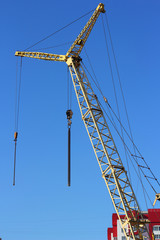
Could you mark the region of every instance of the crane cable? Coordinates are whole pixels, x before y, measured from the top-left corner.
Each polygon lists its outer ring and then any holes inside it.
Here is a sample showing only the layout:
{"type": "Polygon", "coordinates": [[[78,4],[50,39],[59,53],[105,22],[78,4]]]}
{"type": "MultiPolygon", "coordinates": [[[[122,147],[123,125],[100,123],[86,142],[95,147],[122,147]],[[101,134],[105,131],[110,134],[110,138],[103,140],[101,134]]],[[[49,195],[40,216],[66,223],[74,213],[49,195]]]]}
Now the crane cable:
{"type": "MultiPolygon", "coordinates": [[[[128,113],[125,99],[122,86],[121,81],[120,75],[119,71],[116,57],[115,53],[112,39],[111,34],[111,33],[108,20],[107,15],[105,12],[105,18],[106,22],[109,35],[110,43],[111,43],[111,47],[113,55],[113,57],[115,64],[117,74],[118,78],[118,80],[119,84],[122,97],[123,102],[126,115],[128,125],[130,134],[132,141],[133,142],[133,136],[130,123],[128,113]]],[[[136,150],[134,145],[133,143],[133,147],[134,154],[136,157],[136,150]]],[[[127,160],[128,170],[129,168],[128,162],[127,160]]],[[[140,170],[138,167],[138,169],[140,175],[140,170]]],[[[130,175],[130,172],[129,173],[130,175]]]]}
{"type": "Polygon", "coordinates": [[[31,51],[37,51],[42,50],[55,48],[67,45],[73,43],[73,41],[68,41],[70,42],[67,42],[60,44],[48,47],[35,49],[31,51]]]}
{"type": "MultiPolygon", "coordinates": [[[[141,169],[145,168],[149,170],[153,178],[157,183],[160,187],[160,184],[158,180],[155,176],[153,172],[152,171],[143,157],[140,152],[138,148],[131,137],[126,130],[120,121],[116,114],[113,110],[111,106],[108,102],[107,100],[107,103],[111,111],[114,115],[117,120],[122,126],[122,127],[129,139],[131,141],[134,146],[134,147],[140,156],[136,156],[131,153],[131,156],[135,158],[135,157],[137,158],[141,158],[146,166],[141,166],[138,164],[137,163],[138,167],[142,167],[139,169],[141,169]]],[[[146,177],[148,177],[144,175],[146,174],[142,174],[146,177]]]]}
{"type": "Polygon", "coordinates": [[[85,14],[73,21],[69,23],[63,27],[47,36],[40,40],[28,47],[23,51],[25,51],[31,48],[44,41],[56,34],[61,31],[68,27],[74,23],[78,21],[88,15],[96,9],[94,9],[85,14]]]}
{"type": "MultiPolygon", "coordinates": [[[[136,168],[136,169],[134,164],[132,160],[132,158],[135,160],[134,157],[131,154],[129,154],[129,158],[131,162],[134,169],[140,181],[141,182],[142,188],[144,193],[145,192],[144,197],[145,198],[145,202],[148,210],[147,201],[146,201],[146,196],[147,196],[150,202],[150,203],[154,209],[155,210],[155,207],[153,205],[150,197],[145,187],[144,187],[144,184],[143,185],[142,178],[141,178],[141,175],[139,175],[139,171],[137,172],[136,168]],[[133,157],[131,158],[131,156],[133,157]],[[146,194],[146,195],[145,195],[146,194]]],[[[116,126],[114,125],[114,122],[110,118],[104,108],[103,108],[102,104],[99,102],[99,103],[104,112],[115,129],[118,135],[118,134],[122,141],[122,139],[120,134],[117,128],[116,128],[116,126]]],[[[157,211],[155,211],[156,214],[158,218],[160,220],[160,215],[157,213],[157,211]]],[[[154,188],[149,181],[149,183],[150,184],[153,190],[156,193],[155,189],[154,188]]],[[[128,147],[126,145],[127,149],[129,150],[128,147]]],[[[129,153],[132,153],[129,151],[129,153]]],[[[135,145],[136,148],[136,145],[135,145]]],[[[124,129],[124,130],[126,130],[124,129]]]]}
{"type": "MultiPolygon", "coordinates": [[[[132,155],[130,150],[124,141],[124,140],[118,130],[116,126],[112,116],[110,112],[111,111],[109,111],[111,118],[110,118],[100,102],[99,101],[98,99],[99,104],[103,110],[104,112],[107,116],[109,120],[115,129],[121,140],[125,146],[125,147],[127,150],[128,157],[130,160],[137,175],[141,183],[144,195],[144,197],[146,205],[147,207],[146,194],[148,198],[151,204],[152,204],[151,200],[148,193],[147,192],[143,184],[141,176],[139,172],[137,172],[137,171],[134,164],[133,163],[132,159],[133,158],[136,161],[132,155]],[[133,157],[131,158],[131,155],[133,157]],[[112,121],[111,119],[112,117],[112,121]]],[[[86,67],[82,61],[82,63],[87,72],[90,76],[96,86],[100,92],[103,97],[104,97],[104,96],[101,89],[98,81],[92,66],[92,64],[91,67],[95,77],[95,80],[92,76],[86,67]]],[[[127,133],[128,137],[130,137],[129,135],[123,126],[119,119],[118,119],[123,128],[126,133],[127,133]]],[[[108,108],[112,108],[111,107],[107,101],[108,105],[107,103],[108,108]]],[[[87,56],[88,60],[89,58],[87,54],[86,49],[85,52],[87,56]]],[[[155,193],[155,189],[153,187],[153,189],[155,193]]],[[[90,65],[92,63],[89,61],[90,65]]],[[[118,118],[117,115],[116,117],[118,118]]],[[[147,208],[148,210],[148,207],[147,208]]]]}
{"type": "MultiPolygon", "coordinates": [[[[123,141],[122,137],[117,128],[114,124],[110,117],[109,116],[100,102],[99,103],[107,117],[111,123],[112,125],[115,129],[117,133],[121,139],[123,141]]],[[[132,159],[133,158],[137,164],[138,166],[138,163],[135,157],[133,157],[129,148],[125,142],[124,143],[125,145],[128,152],[129,152],[129,156],[131,156],[129,158],[132,162],[131,158],[132,159]],[[132,158],[131,157],[132,155],[132,158]]],[[[156,191],[152,185],[150,184],[154,192],[156,193],[156,191]]],[[[137,174],[138,177],[139,175],[136,170],[134,164],[131,165],[133,165],[135,170],[137,174]]],[[[143,186],[143,183],[142,184],[143,186]]]]}
{"type": "Polygon", "coordinates": [[[70,81],[69,74],[69,68],[67,65],[67,108],[68,110],[66,112],[68,123],[68,184],[69,188],[71,185],[71,129],[72,119],[71,121],[73,113],[71,109],[72,101],[72,85],[70,81]]]}
{"type": "Polygon", "coordinates": [[[112,39],[110,29],[108,20],[107,15],[105,12],[105,17],[107,25],[109,35],[110,39],[111,45],[112,50],[115,64],[118,77],[118,79],[120,87],[121,92],[124,105],[127,119],[128,124],[131,137],[131,138],[133,142],[133,136],[130,123],[128,113],[125,99],[122,86],[120,75],[118,67],[118,63],[117,62],[114,48],[112,39]]]}
{"type": "MultiPolygon", "coordinates": [[[[109,34],[111,45],[113,55],[115,64],[118,77],[118,79],[122,96],[124,106],[126,114],[128,124],[129,128],[130,135],[130,139],[133,145],[134,153],[134,157],[137,158],[136,152],[136,148],[133,139],[133,135],[131,130],[131,126],[130,123],[127,109],[123,91],[121,81],[119,72],[118,67],[118,66],[114,49],[113,44],[112,37],[111,39],[111,34],[107,17],[107,16],[105,12],[106,21],[109,34]]],[[[141,158],[143,159],[147,169],[150,170],[150,171],[152,175],[154,180],[157,181],[158,185],[160,186],[160,185],[157,179],[142,156],[141,154],[141,158]]],[[[109,65],[111,66],[110,62],[110,58],[108,48],[107,40],[105,32],[104,24],[103,20],[103,16],[102,18],[103,27],[104,31],[105,37],[107,49],[109,60],[109,65]]],[[[143,172],[142,168],[144,167],[138,164],[138,169],[140,175],[140,169],[142,173],[143,172]]],[[[144,176],[149,183],[150,183],[148,179],[149,178],[151,177],[147,176],[143,173],[144,176]]],[[[119,121],[120,122],[122,121],[118,115],[119,121]]],[[[122,136],[123,138],[123,135],[122,136]]],[[[139,154],[139,151],[138,152],[139,154]]],[[[133,154],[132,155],[133,157],[133,154]]]]}
{"type": "Polygon", "coordinates": [[[18,59],[17,57],[16,72],[16,90],[15,99],[16,97],[15,102],[15,125],[14,140],[15,144],[14,153],[14,164],[13,181],[13,187],[15,184],[16,166],[16,159],[17,143],[18,133],[19,117],[20,100],[21,90],[21,81],[22,77],[21,79],[22,73],[22,58],[21,56],[20,67],[19,84],[18,83],[18,59]]]}
{"type": "MultiPolygon", "coordinates": [[[[107,52],[109,63],[110,70],[112,82],[114,91],[114,95],[115,97],[116,103],[118,114],[118,116],[121,122],[121,117],[119,107],[117,95],[116,90],[114,78],[113,71],[112,67],[110,54],[109,51],[109,47],[108,45],[106,33],[103,19],[103,15],[102,17],[102,23],[104,34],[106,46],[107,52]]],[[[125,155],[126,160],[127,164],[128,171],[129,173],[130,180],[131,182],[131,177],[129,167],[128,160],[126,152],[126,148],[124,144],[123,144],[125,155]]],[[[122,126],[120,125],[121,130],[121,134],[124,141],[124,135],[122,126]]]]}
{"type": "MultiPolygon", "coordinates": [[[[97,78],[94,78],[97,80],[94,80],[94,79],[86,67],[82,61],[82,63],[83,65],[86,70],[90,76],[96,86],[100,92],[104,99],[106,99],[106,101],[105,102],[108,108],[111,118],[110,118],[101,104],[100,104],[102,107],[109,120],[115,129],[125,147],[129,153],[129,158],[131,161],[131,157],[133,158],[136,163],[137,166],[139,166],[139,164],[136,157],[134,156],[129,148],[124,141],[124,140],[118,130],[111,114],[110,111],[112,112],[119,123],[123,129],[127,136],[134,146],[138,152],[142,159],[145,163],[146,164],[146,168],[150,171],[153,177],[153,179],[157,181],[158,185],[160,185],[158,181],[155,177],[153,173],[144,159],[141,154],[136,145],[133,141],[131,137],[127,131],[124,127],[123,125],[116,114],[113,110],[107,99],[105,98],[98,82],[97,78]],[[112,117],[112,121],[111,119],[112,117]]],[[[141,171],[144,176],[155,193],[157,193],[155,189],[149,180],[144,173],[144,172],[141,167],[140,169],[141,171]]],[[[139,179],[140,179],[140,175],[138,174],[136,170],[135,171],[136,173],[139,179]]],[[[142,180],[140,180],[140,181],[142,185],[142,180]]]]}

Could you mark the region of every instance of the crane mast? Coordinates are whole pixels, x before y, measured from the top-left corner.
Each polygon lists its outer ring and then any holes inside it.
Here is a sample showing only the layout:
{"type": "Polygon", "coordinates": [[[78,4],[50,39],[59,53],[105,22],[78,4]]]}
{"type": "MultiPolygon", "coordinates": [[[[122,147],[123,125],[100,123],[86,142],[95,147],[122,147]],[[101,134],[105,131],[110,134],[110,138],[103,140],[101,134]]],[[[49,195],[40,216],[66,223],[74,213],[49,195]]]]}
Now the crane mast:
{"type": "Polygon", "coordinates": [[[125,235],[127,239],[143,239],[143,234],[147,232],[147,225],[149,222],[145,219],[143,217],[135,195],[127,175],[127,172],[124,167],[105,118],[97,97],[94,93],[89,81],[82,66],[81,62],[82,60],[79,55],[97,19],[101,12],[104,13],[104,4],[100,3],[87,23],[66,54],[67,55],[63,55],[35,52],[22,52],[18,51],[14,54],[17,56],[35,58],[45,60],[67,62],[71,76],[83,121],[87,131],[96,157],[104,180],[108,190],[125,235]],[[125,214],[125,219],[121,219],[120,214],[125,214]]]}

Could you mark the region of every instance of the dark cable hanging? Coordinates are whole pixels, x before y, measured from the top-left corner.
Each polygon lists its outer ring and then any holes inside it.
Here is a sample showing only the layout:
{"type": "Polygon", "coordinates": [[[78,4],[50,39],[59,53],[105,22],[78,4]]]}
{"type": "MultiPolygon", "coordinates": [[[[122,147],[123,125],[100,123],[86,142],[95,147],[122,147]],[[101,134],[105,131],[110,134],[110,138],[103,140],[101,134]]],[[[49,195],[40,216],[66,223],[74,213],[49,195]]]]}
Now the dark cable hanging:
{"type": "Polygon", "coordinates": [[[23,51],[25,51],[31,48],[44,41],[52,36],[66,28],[72,24],[76,22],[89,14],[94,11],[94,9],[85,14],[73,21],[63,27],[56,31],[52,33],[44,38],[40,40],[34,44],[30,46],[23,51]]]}
{"type": "Polygon", "coordinates": [[[67,106],[68,110],[66,112],[68,123],[68,186],[71,186],[71,127],[72,121],[71,121],[73,113],[71,109],[72,97],[72,93],[71,95],[72,90],[72,86],[70,81],[69,80],[69,70],[67,67],[67,106]]]}
{"type": "Polygon", "coordinates": [[[71,184],[71,153],[70,155],[71,149],[71,126],[72,122],[71,121],[73,113],[71,109],[68,109],[66,113],[68,121],[68,186],[72,185],[71,184]]]}
{"type": "Polygon", "coordinates": [[[15,181],[16,169],[16,159],[17,143],[18,131],[19,117],[19,113],[20,101],[21,85],[21,81],[22,65],[22,56],[21,58],[20,69],[19,86],[18,85],[18,61],[17,63],[16,80],[16,93],[15,110],[15,125],[14,140],[15,144],[14,155],[14,164],[13,181],[13,185],[15,185],[15,181]]]}

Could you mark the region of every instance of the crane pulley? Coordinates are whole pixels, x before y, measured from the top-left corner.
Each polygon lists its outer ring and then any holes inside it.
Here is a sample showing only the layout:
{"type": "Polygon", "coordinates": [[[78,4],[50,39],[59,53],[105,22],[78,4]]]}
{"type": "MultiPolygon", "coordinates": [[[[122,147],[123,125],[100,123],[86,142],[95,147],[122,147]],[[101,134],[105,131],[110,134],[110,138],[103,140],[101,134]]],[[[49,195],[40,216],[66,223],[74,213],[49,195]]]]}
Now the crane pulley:
{"type": "MultiPolygon", "coordinates": [[[[62,55],[38,52],[26,52],[16,51],[15,56],[27,57],[44,60],[66,62],[70,72],[73,84],[83,121],[87,131],[103,177],[122,227],[126,238],[139,239],[143,239],[143,234],[148,232],[146,225],[150,222],[144,219],[132,187],[128,177],[127,172],[124,167],[113,138],[96,95],[95,95],[81,63],[82,60],[80,56],[79,56],[85,44],[94,25],[100,14],[105,12],[104,8],[104,4],[100,3],[89,20],[68,51],[66,55],[62,55]],[[124,219],[119,216],[122,214],[126,215],[124,219]],[[126,225],[128,226],[128,232],[125,231],[126,225]]],[[[68,179],[68,185],[70,185],[70,130],[72,114],[72,110],[68,110],[67,113],[68,125],[69,151],[68,162],[69,160],[68,179]]]]}

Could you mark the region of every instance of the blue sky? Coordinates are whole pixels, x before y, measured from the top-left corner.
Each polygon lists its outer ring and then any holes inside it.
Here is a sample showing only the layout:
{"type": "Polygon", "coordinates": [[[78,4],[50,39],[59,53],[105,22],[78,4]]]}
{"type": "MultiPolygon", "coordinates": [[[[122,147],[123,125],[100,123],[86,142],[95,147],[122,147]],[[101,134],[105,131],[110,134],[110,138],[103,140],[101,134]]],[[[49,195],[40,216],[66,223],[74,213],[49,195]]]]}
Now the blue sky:
{"type": "MultiPolygon", "coordinates": [[[[65,113],[67,109],[67,67],[64,63],[48,62],[31,59],[23,59],[21,99],[20,106],[19,131],[17,153],[16,186],[12,186],[13,171],[15,100],[16,59],[14,55],[16,50],[22,50],[93,9],[99,4],[98,0],[76,2],[72,0],[68,1],[20,1],[2,1],[0,10],[1,30],[1,66],[0,70],[1,76],[0,99],[1,104],[0,173],[1,198],[0,203],[0,237],[6,240],[34,239],[78,240],[82,239],[103,240],[107,239],[107,228],[111,226],[111,217],[114,210],[90,143],[80,115],[76,98],[72,88],[72,108],[73,112],[72,137],[72,179],[71,188],[67,188],[67,122],[65,113]]],[[[159,160],[160,111],[159,107],[160,97],[159,93],[160,87],[160,67],[160,33],[159,29],[160,21],[160,4],[159,0],[135,1],[119,0],[112,1],[104,0],[111,31],[130,120],[135,141],[146,160],[160,181],[159,160]]],[[[107,57],[101,20],[99,18],[86,44],[86,49],[105,95],[115,109],[115,101],[113,97],[113,89],[110,76],[106,62],[107,57]]],[[[47,47],[56,45],[74,40],[90,16],[88,16],[35,48],[47,47]]],[[[65,48],[57,48],[48,50],[48,52],[64,54],[69,46],[65,48]]],[[[141,188],[138,189],[136,180],[137,197],[141,203],[141,209],[146,209],[141,198],[141,188]]],[[[120,146],[119,139],[115,136],[117,147],[120,146]]],[[[82,51],[82,56],[85,63],[86,57],[82,51]]],[[[125,113],[122,107],[122,119],[125,113]]]]}

